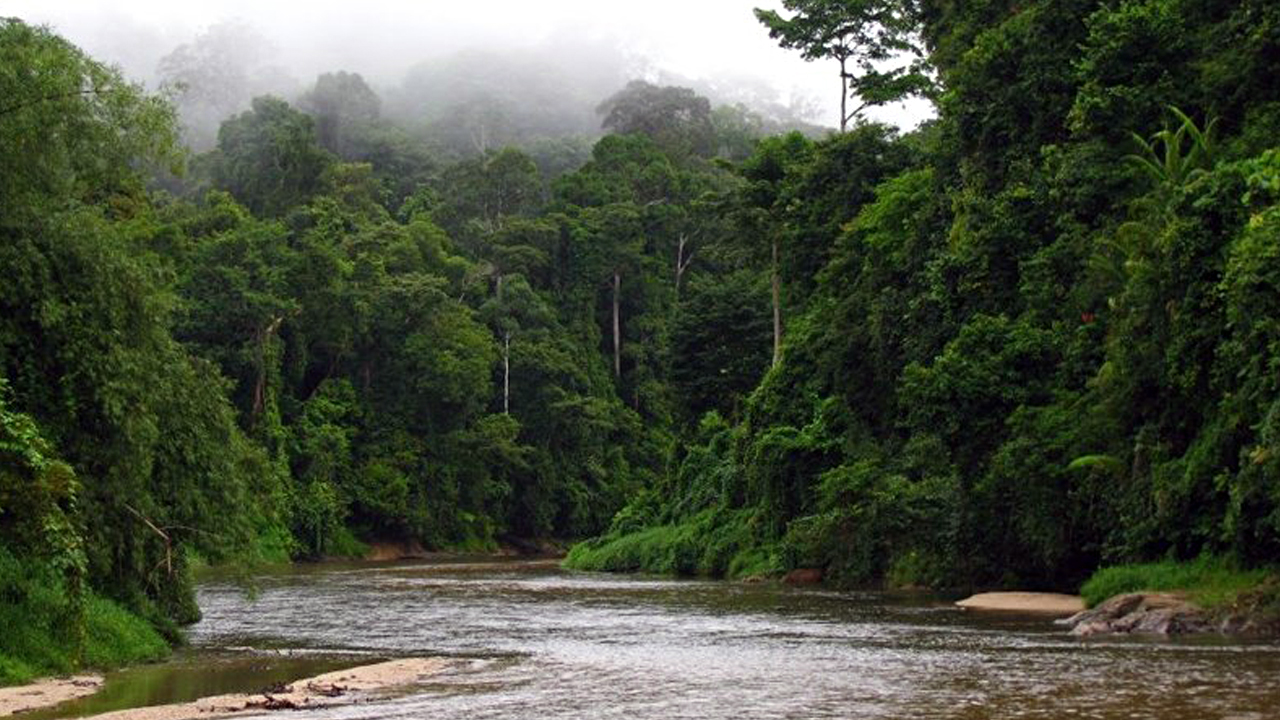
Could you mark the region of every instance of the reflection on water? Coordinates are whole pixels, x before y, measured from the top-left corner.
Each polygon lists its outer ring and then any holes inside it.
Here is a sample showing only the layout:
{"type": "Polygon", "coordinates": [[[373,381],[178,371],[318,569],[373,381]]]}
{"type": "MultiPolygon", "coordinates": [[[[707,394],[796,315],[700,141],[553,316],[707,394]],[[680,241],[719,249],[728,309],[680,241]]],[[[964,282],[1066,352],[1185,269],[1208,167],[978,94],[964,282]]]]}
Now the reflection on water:
{"type": "Polygon", "coordinates": [[[193,628],[192,641],[201,647],[254,646],[337,648],[385,654],[440,654],[469,658],[457,668],[405,697],[321,711],[317,715],[336,718],[805,718],[1280,718],[1280,647],[1218,639],[1188,640],[1076,639],[1042,619],[964,614],[940,600],[869,593],[842,593],[734,583],[661,580],[563,572],[546,564],[432,564],[295,569],[261,578],[261,591],[253,602],[233,586],[207,581],[198,595],[205,619],[193,628]]]}
{"type": "Polygon", "coordinates": [[[183,653],[172,661],[154,665],[145,665],[108,674],[102,689],[96,694],[64,703],[54,708],[22,714],[23,720],[48,720],[89,716],[120,709],[191,701],[203,697],[232,693],[254,692],[294,680],[373,661],[365,654],[263,653],[206,652],[183,653]]]}

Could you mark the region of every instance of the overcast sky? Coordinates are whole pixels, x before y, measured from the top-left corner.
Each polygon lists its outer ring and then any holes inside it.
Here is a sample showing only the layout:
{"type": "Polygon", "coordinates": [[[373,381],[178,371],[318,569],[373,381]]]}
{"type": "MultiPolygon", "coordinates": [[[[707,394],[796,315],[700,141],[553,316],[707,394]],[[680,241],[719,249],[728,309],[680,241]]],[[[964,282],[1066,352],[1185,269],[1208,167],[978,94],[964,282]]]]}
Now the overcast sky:
{"type": "MultiPolygon", "coordinates": [[[[320,72],[340,69],[361,72],[383,86],[398,83],[405,70],[421,60],[470,46],[537,45],[570,32],[611,43],[657,68],[693,78],[756,75],[777,90],[782,103],[794,96],[812,101],[818,111],[814,120],[830,126],[838,125],[839,81],[834,63],[802,61],[797,53],[779,48],[752,15],[753,6],[780,8],[778,0],[488,0],[310,0],[306,2],[261,0],[109,0],[0,0],[0,15],[49,24],[97,58],[116,63],[134,78],[149,81],[160,57],[214,23],[229,19],[245,20],[277,47],[277,62],[297,78],[308,82],[320,72]]],[[[879,117],[909,128],[929,113],[925,104],[917,103],[910,107],[884,108],[879,117]]]]}

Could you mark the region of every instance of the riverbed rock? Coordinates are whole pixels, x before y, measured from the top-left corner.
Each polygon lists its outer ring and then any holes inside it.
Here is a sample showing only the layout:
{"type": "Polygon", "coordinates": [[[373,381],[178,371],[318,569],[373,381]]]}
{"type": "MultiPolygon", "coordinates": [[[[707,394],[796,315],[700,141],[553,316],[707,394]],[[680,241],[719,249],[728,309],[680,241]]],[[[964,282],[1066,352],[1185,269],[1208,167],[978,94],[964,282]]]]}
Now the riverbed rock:
{"type": "Polygon", "coordinates": [[[1072,628],[1071,633],[1081,637],[1105,634],[1143,634],[1176,635],[1218,631],[1218,626],[1207,612],[1178,595],[1163,593],[1128,593],[1113,597],[1091,609],[1083,611],[1058,622],[1072,628]]]}

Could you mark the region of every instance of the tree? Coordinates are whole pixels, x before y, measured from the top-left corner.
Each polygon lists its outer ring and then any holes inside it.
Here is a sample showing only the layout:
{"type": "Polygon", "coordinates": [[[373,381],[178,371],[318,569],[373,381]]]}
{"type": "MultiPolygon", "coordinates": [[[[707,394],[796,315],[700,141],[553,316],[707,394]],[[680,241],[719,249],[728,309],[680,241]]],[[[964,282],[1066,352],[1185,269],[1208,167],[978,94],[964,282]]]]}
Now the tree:
{"type": "Polygon", "coordinates": [[[786,19],[773,10],[754,9],[757,19],[769,29],[770,35],[784,48],[800,50],[805,60],[835,59],[840,65],[841,95],[841,132],[867,108],[898,100],[925,91],[931,84],[918,62],[886,70],[879,68],[908,54],[920,55],[913,39],[916,19],[911,4],[902,0],[783,0],[783,6],[795,14],[786,19]],[[852,111],[848,110],[847,102],[851,96],[861,101],[852,111]]]}
{"type": "Polygon", "coordinates": [[[623,89],[601,103],[596,111],[603,116],[602,127],[617,134],[640,134],[651,138],[656,144],[676,156],[691,154],[709,156],[715,152],[716,134],[712,118],[710,101],[687,88],[672,86],[658,86],[642,80],[633,80],[623,89]]]}
{"type": "Polygon", "coordinates": [[[321,176],[334,159],[317,142],[312,119],[277,97],[263,96],[254,99],[251,109],[223,123],[218,135],[218,153],[213,174],[217,186],[228,191],[254,213],[276,216],[307,201],[321,189],[321,176]]]}
{"type": "Polygon", "coordinates": [[[160,98],[147,95],[141,86],[126,81],[117,71],[86,56],[78,48],[44,28],[29,26],[16,19],[0,19],[0,147],[0,226],[16,227],[43,220],[78,203],[91,203],[111,195],[136,195],[141,188],[134,166],[160,162],[173,166],[177,164],[177,139],[172,108],[160,98]]]}
{"type": "Polygon", "coordinates": [[[495,293],[492,299],[485,303],[480,310],[482,315],[499,336],[501,344],[502,372],[502,414],[510,414],[511,380],[511,351],[513,338],[523,331],[537,326],[550,324],[554,314],[523,276],[517,274],[509,276],[499,275],[495,283],[495,293]]]}
{"type": "Polygon", "coordinates": [[[219,123],[248,107],[251,98],[267,93],[284,91],[289,84],[278,70],[267,65],[274,51],[266,39],[245,23],[232,20],[212,25],[190,42],[181,45],[160,59],[157,70],[162,90],[174,100],[182,120],[184,139],[195,150],[207,150],[216,142],[219,123]]]}
{"type": "Polygon", "coordinates": [[[464,242],[474,242],[477,235],[497,232],[509,218],[532,215],[542,195],[543,182],[537,167],[527,155],[515,148],[507,148],[453,165],[442,175],[440,188],[443,202],[434,214],[439,223],[456,238],[464,242]]]}
{"type": "Polygon", "coordinates": [[[797,171],[812,155],[812,144],[797,131],[785,136],[767,139],[758,145],[756,151],[742,166],[741,171],[748,184],[742,189],[737,219],[749,235],[768,243],[773,323],[773,364],[777,366],[782,357],[783,323],[780,246],[785,232],[782,221],[785,210],[788,183],[793,182],[797,171]]]}
{"type": "Polygon", "coordinates": [[[367,132],[380,118],[381,101],[377,94],[369,88],[359,73],[340,72],[324,73],[318,77],[313,88],[298,99],[298,106],[314,118],[318,142],[326,149],[345,160],[363,159],[354,154],[358,148],[357,139],[362,132],[367,132]]]}

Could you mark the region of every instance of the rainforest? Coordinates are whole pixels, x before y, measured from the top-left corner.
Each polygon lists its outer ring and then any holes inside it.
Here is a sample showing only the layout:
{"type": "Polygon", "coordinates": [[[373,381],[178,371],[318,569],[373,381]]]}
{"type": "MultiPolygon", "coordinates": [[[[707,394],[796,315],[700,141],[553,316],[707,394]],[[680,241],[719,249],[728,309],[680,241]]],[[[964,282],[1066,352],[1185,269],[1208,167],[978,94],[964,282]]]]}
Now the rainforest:
{"type": "Polygon", "coordinates": [[[838,129],[777,108],[724,100],[705,90],[633,77],[606,88],[557,85],[555,68],[503,57],[462,56],[419,67],[390,90],[337,66],[292,93],[257,93],[224,66],[237,26],[215,28],[166,55],[154,87],[83,51],[52,27],[11,17],[0,24],[0,684],[163,658],[201,615],[195,580],[204,571],[368,556],[379,548],[478,553],[567,548],[567,569],[770,582],[802,569],[832,588],[1077,591],[1093,577],[1091,603],[1128,590],[1201,590],[1212,603],[1280,617],[1280,63],[1280,4],[1264,1],[789,0],[754,13],[759,33],[840,78],[838,129]],[[927,100],[929,115],[906,128],[870,119],[867,110],[911,97],[927,100]],[[483,96],[459,91],[459,69],[499,78],[483,96]]]}

